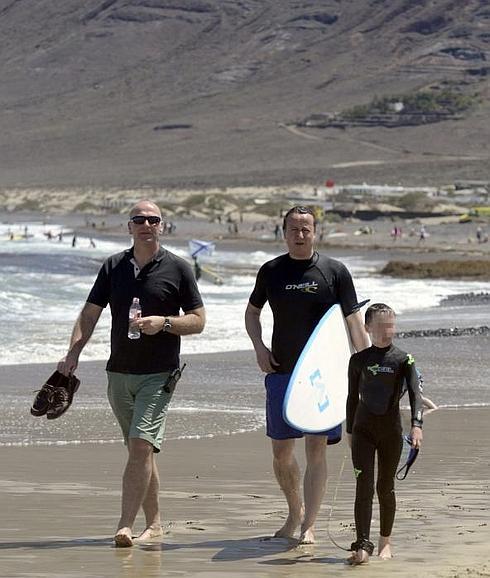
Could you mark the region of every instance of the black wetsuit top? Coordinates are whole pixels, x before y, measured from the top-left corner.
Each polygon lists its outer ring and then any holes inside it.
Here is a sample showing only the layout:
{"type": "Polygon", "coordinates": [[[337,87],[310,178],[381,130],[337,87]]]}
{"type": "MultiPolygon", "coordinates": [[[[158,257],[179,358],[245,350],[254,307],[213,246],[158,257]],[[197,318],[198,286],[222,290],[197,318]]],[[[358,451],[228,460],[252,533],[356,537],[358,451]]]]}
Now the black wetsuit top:
{"type": "Polygon", "coordinates": [[[355,354],[351,358],[349,366],[349,390],[347,405],[346,432],[351,434],[357,409],[360,405],[363,412],[377,416],[394,414],[395,419],[399,414],[399,401],[406,381],[412,413],[412,425],[422,427],[422,410],[423,406],[420,392],[418,376],[413,357],[391,344],[388,348],[380,348],[373,346],[355,354]]]}
{"type": "Polygon", "coordinates": [[[340,303],[345,318],[357,309],[357,298],[351,275],[345,266],[339,261],[320,255],[316,251],[310,259],[302,260],[293,259],[286,253],[264,264],[259,270],[254,289],[250,297],[250,304],[261,309],[268,300],[273,314],[274,322],[272,341],[272,352],[279,365],[276,371],[280,373],[291,373],[304,346],[318,322],[328,309],[336,303],[340,303]]]}
{"type": "Polygon", "coordinates": [[[356,497],[354,510],[357,536],[356,547],[373,546],[369,541],[374,490],[374,472],[375,454],[378,453],[378,474],[376,486],[380,507],[380,532],[382,536],[390,536],[395,518],[396,504],[394,488],[394,479],[402,449],[401,425],[399,403],[405,380],[407,385],[412,413],[411,425],[422,427],[422,404],[418,377],[413,357],[392,345],[386,348],[371,347],[353,355],[349,365],[349,391],[347,403],[347,418],[346,431],[352,434],[352,458],[356,480],[356,497]]]}
{"type": "Polygon", "coordinates": [[[155,315],[162,316],[178,316],[181,309],[185,312],[202,307],[202,300],[191,267],[183,259],[161,247],[159,253],[134,276],[133,248],[111,256],[104,263],[86,301],[105,308],[110,303],[112,317],[111,340],[111,353],[106,370],[122,373],[135,374],[144,374],[159,373],[179,366],[180,337],[167,332],[159,332],[154,335],[141,334],[140,339],[132,340],[127,338],[129,309],[134,297],[139,297],[143,316],[155,315]]]}

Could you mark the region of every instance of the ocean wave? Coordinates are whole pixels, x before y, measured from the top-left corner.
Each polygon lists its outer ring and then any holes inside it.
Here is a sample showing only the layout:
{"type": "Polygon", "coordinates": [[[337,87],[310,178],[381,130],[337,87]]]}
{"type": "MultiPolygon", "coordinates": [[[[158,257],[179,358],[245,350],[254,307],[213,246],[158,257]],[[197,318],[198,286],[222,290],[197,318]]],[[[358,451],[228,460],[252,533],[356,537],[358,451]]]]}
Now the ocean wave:
{"type": "Polygon", "coordinates": [[[172,404],[169,408],[169,413],[174,413],[189,414],[194,413],[199,414],[220,413],[225,414],[248,415],[256,415],[258,411],[262,410],[255,408],[245,408],[223,407],[200,407],[178,406],[172,406],[172,404]]]}
{"type": "MultiPolygon", "coordinates": [[[[29,447],[57,447],[95,445],[118,444],[122,444],[124,440],[120,439],[91,439],[59,440],[33,440],[11,441],[0,441],[0,447],[12,447],[16,448],[29,447]]],[[[212,432],[199,434],[173,434],[166,436],[164,442],[180,440],[192,440],[207,439],[244,433],[248,433],[260,430],[263,426],[263,422],[257,422],[247,427],[241,427],[234,429],[228,429],[224,427],[220,430],[212,432]]]]}
{"type": "MultiPolygon", "coordinates": [[[[441,409],[448,409],[452,410],[478,408],[490,407],[490,403],[486,402],[474,402],[472,403],[438,404],[437,410],[425,410],[425,413],[429,415],[433,411],[437,411],[441,409]]],[[[410,407],[404,405],[400,407],[401,410],[410,411],[410,407]]]]}
{"type": "Polygon", "coordinates": [[[86,439],[82,440],[26,440],[10,442],[0,441],[0,447],[9,447],[52,446],[74,446],[92,444],[102,445],[103,444],[109,444],[122,443],[121,439],[86,439]]]}
{"type": "MultiPolygon", "coordinates": [[[[65,353],[73,325],[93,283],[99,262],[110,254],[127,248],[125,242],[96,239],[96,247],[93,251],[71,246],[70,239],[47,241],[45,235],[47,228],[57,229],[57,224],[27,223],[29,233],[34,235],[25,242],[9,242],[6,235],[9,225],[0,225],[0,261],[4,282],[0,290],[0,310],[4,327],[15,327],[15,331],[4,331],[0,336],[0,365],[58,361],[65,353]]],[[[244,313],[255,282],[255,275],[233,269],[232,274],[225,277],[225,283],[219,286],[204,282],[200,287],[207,313],[205,335],[186,336],[182,341],[182,354],[227,352],[252,350],[252,346],[244,327],[244,313]]],[[[341,259],[353,273],[358,294],[375,301],[389,302],[401,316],[411,312],[427,311],[438,306],[443,299],[451,295],[481,291],[488,288],[488,284],[474,281],[456,281],[434,280],[429,284],[424,280],[403,280],[384,277],[376,273],[378,263],[353,256],[341,259]]],[[[259,265],[284,251],[217,251],[205,262],[220,271],[220,262],[224,271],[232,264],[259,265]]],[[[82,360],[95,361],[107,359],[109,354],[110,315],[106,309],[100,319],[93,335],[82,355],[82,360]]],[[[265,343],[270,343],[272,332],[272,314],[266,304],[261,318],[265,343]]],[[[176,253],[186,257],[186,249],[169,246],[176,253]]]]}

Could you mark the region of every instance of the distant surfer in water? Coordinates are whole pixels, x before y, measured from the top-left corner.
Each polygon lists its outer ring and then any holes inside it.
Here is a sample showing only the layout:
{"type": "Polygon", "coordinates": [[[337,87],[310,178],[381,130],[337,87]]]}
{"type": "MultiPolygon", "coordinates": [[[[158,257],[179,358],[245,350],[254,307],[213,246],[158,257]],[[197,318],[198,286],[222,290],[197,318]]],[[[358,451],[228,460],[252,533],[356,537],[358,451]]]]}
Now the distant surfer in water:
{"type": "Polygon", "coordinates": [[[371,338],[372,346],[352,356],[349,365],[349,390],[347,402],[346,430],[351,451],[356,483],[356,495],[354,511],[357,539],[351,546],[352,554],[348,561],[353,564],[367,563],[375,545],[370,540],[370,531],[374,490],[374,472],[375,454],[378,454],[378,473],[376,487],[380,509],[380,534],[378,546],[378,555],[385,560],[391,558],[391,536],[396,508],[394,480],[402,449],[402,434],[399,401],[406,380],[411,409],[411,441],[413,449],[419,449],[422,442],[422,423],[423,405],[419,385],[419,380],[413,357],[392,344],[395,331],[395,312],[388,306],[378,302],[367,309],[365,317],[366,328],[371,338]]]}
{"type": "Polygon", "coordinates": [[[351,275],[342,263],[317,253],[314,249],[316,225],[314,214],[310,208],[298,206],[288,211],[284,218],[283,230],[288,252],[264,264],[259,271],[245,314],[246,330],[253,344],[260,369],[265,373],[267,428],[267,435],[272,439],[273,467],[278,483],[286,498],[289,510],[286,523],[275,533],[276,537],[293,538],[296,531],[300,527],[299,543],[314,544],[314,525],[325,492],[327,475],[326,446],[341,441],[341,426],[316,434],[307,434],[291,427],[284,419],[282,413],[284,398],[291,373],[305,345],[318,322],[328,309],[336,303],[340,303],[355,348],[359,351],[369,346],[369,340],[364,328],[351,275]],[[267,300],[273,312],[274,324],[271,350],[262,341],[261,311],[267,300]],[[306,469],[304,477],[304,506],[302,501],[300,487],[300,470],[295,457],[295,439],[305,437],[306,469]]]}

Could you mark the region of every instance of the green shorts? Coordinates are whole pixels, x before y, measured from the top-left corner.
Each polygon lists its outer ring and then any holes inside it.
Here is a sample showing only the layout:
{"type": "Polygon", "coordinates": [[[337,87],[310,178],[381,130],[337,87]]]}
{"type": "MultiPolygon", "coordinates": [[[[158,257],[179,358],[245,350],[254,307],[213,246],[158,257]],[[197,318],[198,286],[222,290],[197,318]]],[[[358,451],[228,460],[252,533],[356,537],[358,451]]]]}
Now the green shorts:
{"type": "Polygon", "coordinates": [[[143,439],[152,444],[155,452],[159,452],[164,435],[167,412],[172,393],[164,392],[163,387],[171,371],[152,374],[125,374],[108,371],[108,398],[114,414],[118,421],[122,431],[126,446],[129,438],[136,438],[143,439]]]}

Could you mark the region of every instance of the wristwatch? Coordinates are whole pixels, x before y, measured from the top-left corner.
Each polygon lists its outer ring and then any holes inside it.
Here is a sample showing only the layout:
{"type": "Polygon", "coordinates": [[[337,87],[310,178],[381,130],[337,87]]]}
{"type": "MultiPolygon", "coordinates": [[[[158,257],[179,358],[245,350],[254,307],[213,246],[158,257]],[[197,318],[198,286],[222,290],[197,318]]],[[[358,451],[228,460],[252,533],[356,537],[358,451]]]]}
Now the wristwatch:
{"type": "Polygon", "coordinates": [[[166,317],[164,319],[164,323],[162,329],[163,332],[167,332],[168,330],[172,328],[172,323],[170,318],[166,317]]]}

